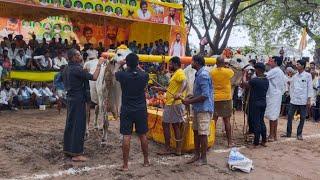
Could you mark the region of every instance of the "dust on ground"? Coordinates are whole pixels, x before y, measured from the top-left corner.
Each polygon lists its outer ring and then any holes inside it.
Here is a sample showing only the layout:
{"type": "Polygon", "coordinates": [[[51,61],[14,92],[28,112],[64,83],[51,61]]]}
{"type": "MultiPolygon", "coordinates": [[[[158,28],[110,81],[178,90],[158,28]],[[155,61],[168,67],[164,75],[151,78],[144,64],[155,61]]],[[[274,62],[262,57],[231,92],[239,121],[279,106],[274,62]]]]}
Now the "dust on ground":
{"type": "MultiPolygon", "coordinates": [[[[228,152],[224,151],[218,152],[215,150],[222,149],[226,149],[226,138],[222,130],[222,121],[218,121],[215,146],[208,151],[208,165],[199,167],[192,165],[185,165],[186,161],[191,158],[191,153],[180,157],[172,156],[161,157],[156,155],[156,152],[163,147],[162,145],[149,141],[149,156],[151,160],[152,166],[144,168],[142,166],[142,154],[140,148],[140,144],[136,136],[132,139],[131,144],[129,172],[122,172],[115,170],[121,163],[122,156],[121,151],[121,137],[119,133],[119,121],[111,121],[109,130],[108,143],[106,146],[101,146],[100,142],[102,131],[91,130],[89,138],[85,143],[85,153],[89,157],[89,161],[84,163],[74,163],[64,157],[62,150],[63,145],[62,143],[66,112],[64,111],[59,115],[55,109],[50,109],[45,111],[33,110],[22,110],[14,112],[1,112],[0,117],[0,179],[21,178],[28,178],[35,174],[52,174],[70,169],[70,168],[79,169],[87,167],[100,167],[91,171],[82,171],[73,175],[64,175],[49,179],[154,179],[258,179],[319,179],[320,175],[320,140],[319,124],[309,121],[305,122],[304,136],[313,136],[313,138],[307,138],[303,141],[298,141],[292,138],[290,141],[280,138],[278,142],[268,144],[268,147],[255,149],[244,148],[239,151],[245,155],[253,161],[255,169],[249,174],[229,170],[227,166],[228,152]]],[[[235,124],[233,133],[234,140],[237,145],[242,146],[246,145],[242,134],[243,124],[243,113],[237,112],[235,118],[235,124]]],[[[278,134],[284,133],[286,128],[286,120],[281,118],[278,129],[278,134]]],[[[298,120],[293,123],[293,136],[295,136],[298,120]]]]}

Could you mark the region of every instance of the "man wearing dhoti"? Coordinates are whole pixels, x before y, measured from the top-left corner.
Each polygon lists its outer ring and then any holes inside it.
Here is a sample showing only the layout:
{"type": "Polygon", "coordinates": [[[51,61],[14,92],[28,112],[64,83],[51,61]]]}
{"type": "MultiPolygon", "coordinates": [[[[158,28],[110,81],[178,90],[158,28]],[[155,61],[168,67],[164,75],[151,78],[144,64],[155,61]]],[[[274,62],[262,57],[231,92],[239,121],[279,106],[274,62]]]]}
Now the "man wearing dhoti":
{"type": "Polygon", "coordinates": [[[271,69],[271,70],[266,73],[267,78],[269,81],[269,88],[266,96],[267,104],[265,115],[266,118],[269,119],[270,125],[269,141],[276,141],[277,139],[277,126],[281,108],[282,97],[285,91],[286,85],[286,79],[285,75],[281,69],[280,68],[280,67],[282,63],[282,59],[278,56],[274,56],[269,60],[268,64],[270,65],[271,69]]]}

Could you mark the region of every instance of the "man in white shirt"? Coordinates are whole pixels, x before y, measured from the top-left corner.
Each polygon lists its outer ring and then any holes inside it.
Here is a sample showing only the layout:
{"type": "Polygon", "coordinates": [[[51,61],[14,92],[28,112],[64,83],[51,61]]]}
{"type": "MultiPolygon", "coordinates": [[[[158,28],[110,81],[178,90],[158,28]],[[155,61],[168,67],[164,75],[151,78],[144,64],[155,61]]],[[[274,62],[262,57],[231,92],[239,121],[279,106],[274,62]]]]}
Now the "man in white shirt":
{"type": "Polygon", "coordinates": [[[26,70],[27,65],[28,61],[31,57],[26,55],[25,54],[23,49],[19,49],[18,54],[15,59],[15,64],[14,68],[17,70],[26,70]]]}
{"type": "Polygon", "coordinates": [[[15,47],[17,46],[15,45],[17,44],[13,43],[11,44],[11,48],[8,49],[8,56],[9,58],[11,63],[12,63],[18,54],[19,49],[15,47]]]}
{"type": "Polygon", "coordinates": [[[41,90],[38,84],[34,84],[33,87],[32,92],[33,90],[33,93],[36,97],[36,104],[37,106],[42,105],[43,105],[43,96],[41,92],[41,90]]]}
{"type": "Polygon", "coordinates": [[[313,91],[312,78],[311,74],[306,72],[305,69],[306,65],[306,61],[302,60],[298,60],[296,65],[297,67],[298,73],[295,74],[292,78],[292,80],[290,84],[290,108],[288,114],[287,131],[285,135],[282,136],[285,137],[291,137],[292,129],[292,122],[294,115],[298,109],[299,112],[300,110],[300,120],[299,125],[297,129],[297,139],[299,140],[303,140],[302,135],[303,128],[305,119],[306,119],[307,113],[307,106],[311,106],[311,99],[313,95],[313,91]]]}
{"type": "Polygon", "coordinates": [[[180,25],[180,21],[176,16],[176,9],[174,8],[169,8],[169,15],[164,18],[164,24],[175,25],[180,25]]]}
{"type": "Polygon", "coordinates": [[[272,69],[266,73],[266,76],[269,81],[269,89],[268,89],[266,97],[267,105],[265,113],[265,116],[268,120],[269,118],[270,126],[269,141],[276,141],[277,139],[277,128],[278,120],[280,113],[281,109],[282,97],[285,92],[286,86],[286,80],[287,82],[285,75],[281,69],[279,68],[282,64],[282,60],[279,56],[274,56],[269,60],[268,64],[272,69]]]}
{"type": "Polygon", "coordinates": [[[50,105],[56,102],[57,100],[57,98],[48,86],[47,83],[43,83],[42,88],[41,87],[40,91],[44,99],[45,104],[47,104],[47,101],[50,105]]]}
{"type": "Polygon", "coordinates": [[[49,54],[48,50],[44,55],[36,56],[33,57],[34,60],[36,60],[40,70],[51,70],[52,68],[52,60],[49,55],[49,54]]]}
{"type": "Polygon", "coordinates": [[[181,41],[181,34],[179,33],[176,34],[176,39],[172,44],[170,50],[170,54],[168,55],[172,56],[176,56],[178,57],[185,56],[184,46],[182,42],[181,41]]]}
{"type": "Polygon", "coordinates": [[[94,50],[93,44],[90,43],[89,45],[89,49],[86,51],[88,55],[88,60],[91,60],[99,58],[98,57],[98,52],[95,48],[94,50]]]}
{"type": "Polygon", "coordinates": [[[21,84],[20,88],[17,89],[18,95],[18,99],[20,106],[27,106],[31,105],[30,103],[31,101],[31,97],[33,93],[33,91],[27,86],[26,86],[25,82],[21,82],[21,84]]]}
{"type": "Polygon", "coordinates": [[[3,88],[0,92],[0,110],[5,109],[16,110],[16,106],[18,105],[18,101],[17,92],[16,90],[10,87],[10,84],[7,80],[4,84],[3,88]]]}
{"type": "Polygon", "coordinates": [[[53,65],[54,70],[60,70],[60,67],[63,65],[67,65],[68,63],[64,57],[63,56],[61,51],[59,51],[58,54],[58,56],[54,58],[54,67],[53,65]]]}
{"type": "Polygon", "coordinates": [[[146,1],[141,1],[140,4],[140,9],[138,11],[138,17],[143,20],[149,20],[151,17],[151,15],[149,11],[148,10],[148,5],[146,1]]]}

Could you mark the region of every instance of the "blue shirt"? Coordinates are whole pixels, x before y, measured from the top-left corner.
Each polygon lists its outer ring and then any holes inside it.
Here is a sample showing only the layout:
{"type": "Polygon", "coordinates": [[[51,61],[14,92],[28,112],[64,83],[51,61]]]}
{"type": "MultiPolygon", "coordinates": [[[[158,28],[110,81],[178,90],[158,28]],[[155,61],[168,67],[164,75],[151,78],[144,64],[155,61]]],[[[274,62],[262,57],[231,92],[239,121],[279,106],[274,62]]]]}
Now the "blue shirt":
{"type": "Polygon", "coordinates": [[[62,77],[62,73],[60,72],[56,74],[54,78],[54,86],[55,86],[57,90],[64,90],[64,86],[62,77]]]}
{"type": "Polygon", "coordinates": [[[213,91],[213,86],[211,78],[209,72],[202,67],[196,74],[195,77],[193,92],[194,97],[201,96],[205,96],[206,98],[206,100],[204,102],[198,103],[193,104],[193,110],[196,112],[213,112],[214,110],[213,91]]]}

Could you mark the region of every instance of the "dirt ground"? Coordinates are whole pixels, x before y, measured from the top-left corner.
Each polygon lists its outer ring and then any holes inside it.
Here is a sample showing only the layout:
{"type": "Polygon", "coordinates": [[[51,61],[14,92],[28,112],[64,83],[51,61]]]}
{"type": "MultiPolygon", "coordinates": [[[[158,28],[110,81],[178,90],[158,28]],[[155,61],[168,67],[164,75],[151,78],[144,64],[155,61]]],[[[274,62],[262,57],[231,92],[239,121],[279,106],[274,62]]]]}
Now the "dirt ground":
{"type": "MultiPolygon", "coordinates": [[[[209,150],[208,157],[209,165],[198,167],[194,165],[186,165],[185,162],[192,157],[189,153],[181,157],[170,156],[162,157],[157,156],[156,152],[163,146],[150,141],[149,145],[152,167],[142,168],[142,156],[137,136],[132,139],[130,155],[130,172],[120,172],[116,170],[121,164],[121,144],[119,132],[119,122],[115,121],[111,121],[108,144],[103,147],[100,144],[101,131],[91,131],[89,139],[85,143],[85,153],[91,159],[87,162],[83,163],[73,163],[66,159],[62,153],[62,145],[63,133],[65,122],[65,109],[59,116],[55,109],[50,109],[45,111],[33,110],[22,110],[14,112],[1,112],[0,117],[0,179],[39,179],[43,178],[54,179],[155,179],[266,179],[319,179],[320,175],[320,140],[319,124],[309,121],[305,123],[304,133],[305,141],[297,141],[295,138],[287,139],[280,138],[278,142],[274,143],[269,143],[267,148],[250,149],[246,147],[242,136],[243,118],[243,114],[239,112],[236,113],[236,123],[237,127],[234,128],[234,142],[241,147],[240,152],[249,158],[253,160],[254,169],[250,174],[229,170],[227,166],[228,152],[226,148],[226,139],[222,132],[222,122],[219,120],[216,138],[216,143],[214,147],[209,150]]],[[[286,119],[281,119],[278,134],[285,133],[286,119]]],[[[293,132],[296,132],[297,122],[295,121],[293,127],[293,132]]]]}

